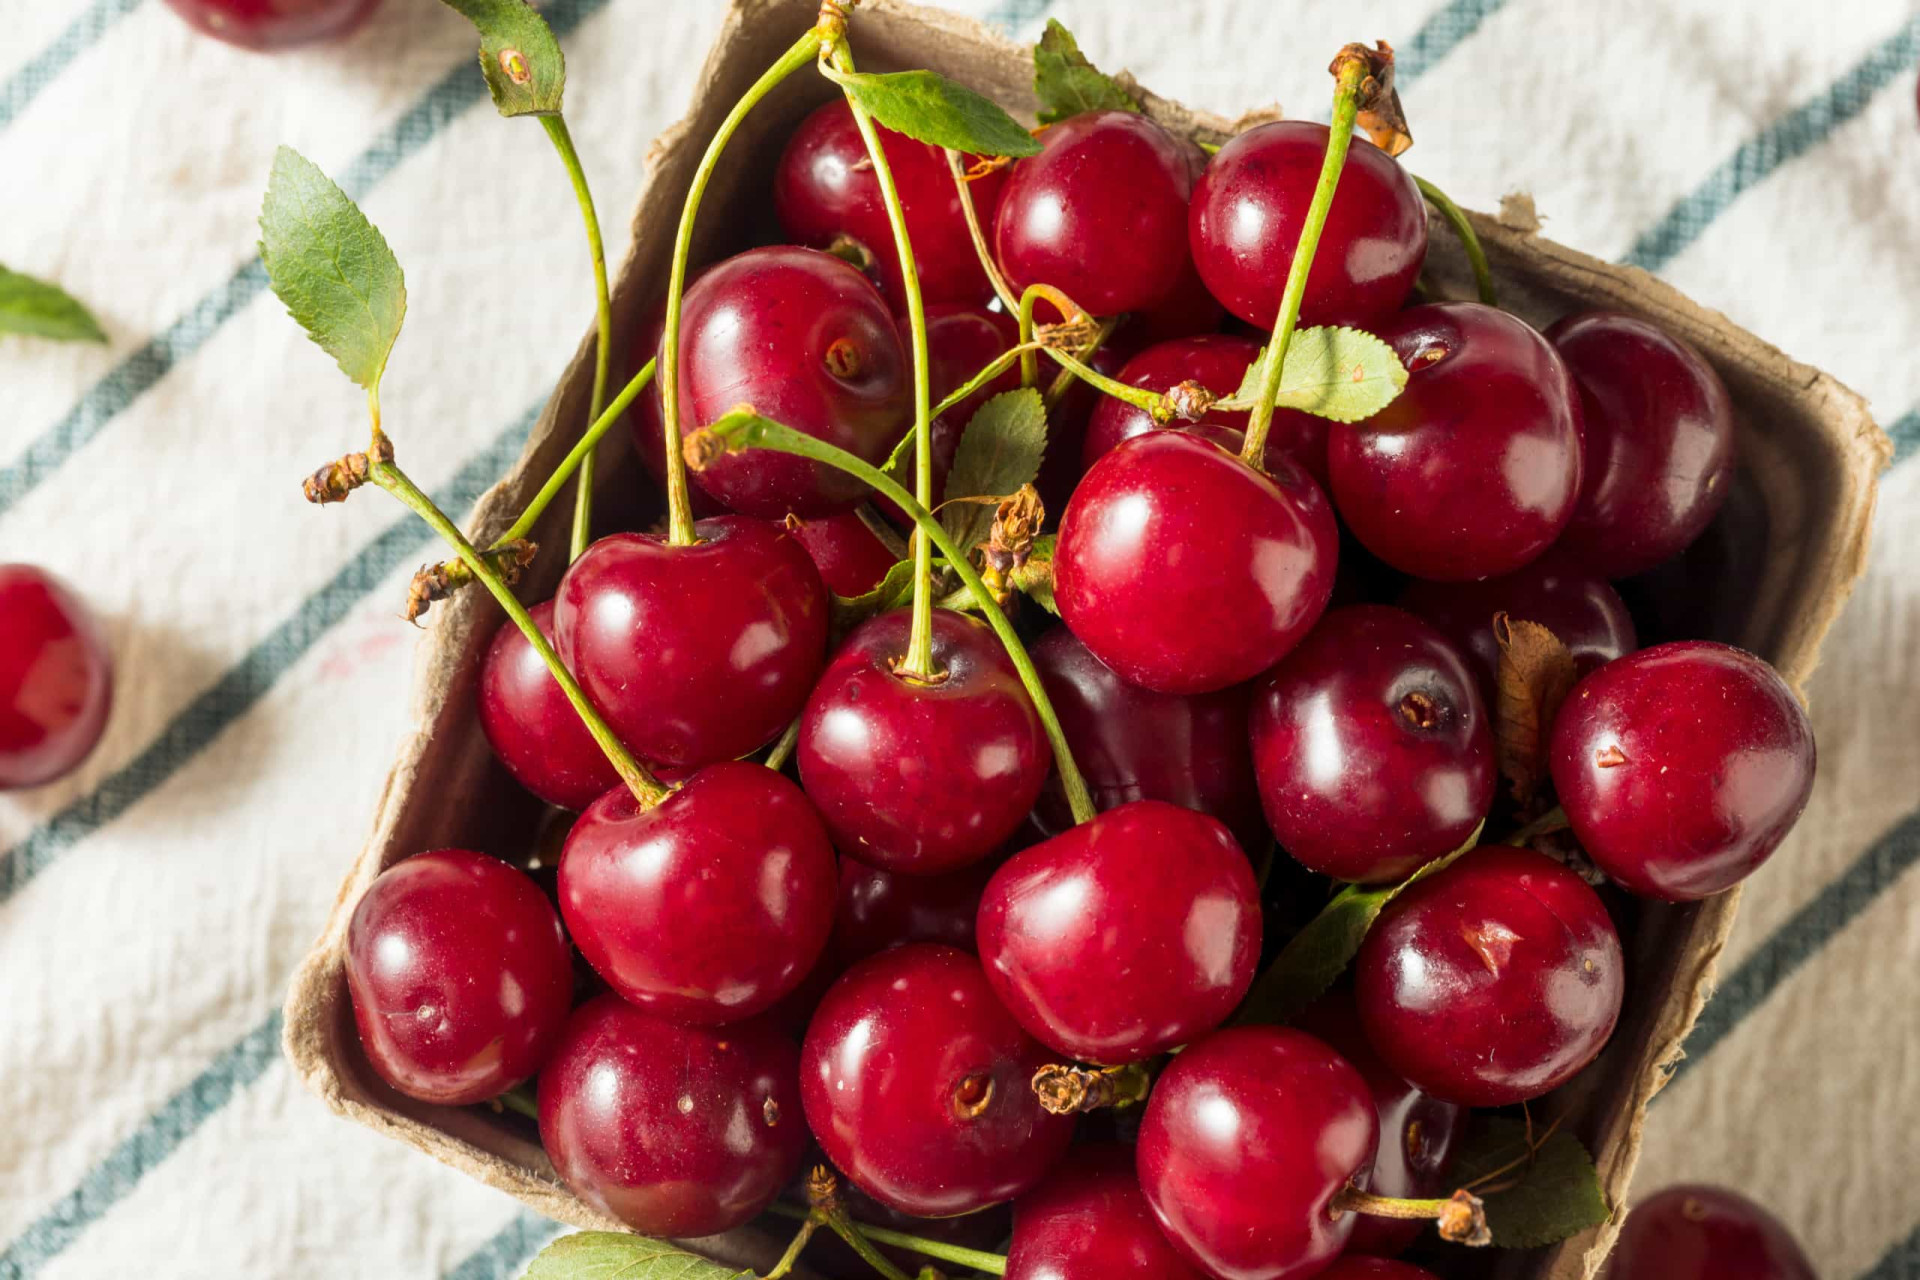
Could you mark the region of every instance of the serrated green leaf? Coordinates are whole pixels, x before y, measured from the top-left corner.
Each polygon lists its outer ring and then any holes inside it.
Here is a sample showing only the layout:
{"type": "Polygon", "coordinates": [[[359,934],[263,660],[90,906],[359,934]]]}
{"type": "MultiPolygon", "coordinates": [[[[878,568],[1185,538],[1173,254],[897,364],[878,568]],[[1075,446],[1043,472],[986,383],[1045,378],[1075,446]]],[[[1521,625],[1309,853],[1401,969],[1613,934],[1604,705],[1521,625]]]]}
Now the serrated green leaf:
{"type": "Polygon", "coordinates": [[[1527,1150],[1527,1126],[1521,1121],[1507,1118],[1478,1116],[1450,1170],[1450,1184],[1474,1189],[1473,1184],[1484,1179],[1492,1186],[1515,1182],[1509,1189],[1483,1193],[1487,1221],[1496,1247],[1531,1248],[1558,1242],[1606,1221],[1612,1212],[1588,1151],[1571,1134],[1557,1130],[1547,1136],[1529,1162],[1523,1160],[1527,1150]]]}
{"type": "Polygon", "coordinates": [[[532,1260],[522,1280],[739,1280],[752,1274],[723,1266],[660,1241],[616,1232],[582,1232],[557,1238],[532,1260]]]}
{"type": "Polygon", "coordinates": [[[830,596],[830,627],[835,635],[842,635],[870,618],[903,604],[911,597],[913,565],[912,559],[903,559],[892,566],[878,585],[858,597],[830,596]]]}
{"type": "Polygon", "coordinates": [[[1041,535],[1035,539],[1031,550],[1025,563],[1015,568],[1009,576],[1014,586],[1058,618],[1060,612],[1055,598],[1052,561],[1056,539],[1054,535],[1041,535]]]}
{"type": "Polygon", "coordinates": [[[261,215],[261,255],[276,294],[313,340],[335,358],[344,373],[365,389],[376,388],[405,316],[406,292],[401,268],[386,241],[347,195],[310,161],[284,145],[277,151],[261,215]]]}
{"type": "Polygon", "coordinates": [[[0,333],[11,333],[67,341],[107,342],[106,335],[86,307],[57,286],[0,266],[0,333]]]}
{"type": "MultiPolygon", "coordinates": [[[[1287,349],[1275,407],[1296,409],[1341,423],[1359,422],[1373,415],[1392,402],[1407,383],[1407,371],[1392,348],[1376,336],[1353,328],[1319,326],[1295,330],[1287,349]]],[[[1263,347],[1232,399],[1250,406],[1258,397],[1266,351],[1263,347]]]]}
{"type": "Polygon", "coordinates": [[[1340,891],[1287,945],[1254,984],[1235,1021],[1243,1023],[1288,1023],[1326,992],[1348,967],[1381,911],[1407,887],[1444,868],[1477,845],[1484,821],[1460,847],[1427,863],[1399,884],[1376,886],[1350,885],[1340,891]]]}
{"type": "Polygon", "coordinates": [[[565,77],[564,59],[559,45],[545,19],[524,0],[442,0],[471,21],[481,36],[479,62],[494,102],[502,116],[551,115],[561,111],[565,77]]]}
{"type": "Polygon", "coordinates": [[[942,498],[950,504],[941,509],[942,525],[964,554],[989,535],[995,512],[994,506],[952,500],[971,497],[1007,497],[1037,478],[1046,447],[1046,419],[1042,397],[1035,388],[1022,388],[992,396],[971,418],[961,438],[942,498]]]}
{"type": "Polygon", "coordinates": [[[1033,53],[1035,94],[1042,105],[1037,117],[1042,124],[1054,123],[1082,113],[1098,110],[1142,111],[1140,104],[1122,85],[1093,66],[1080,49],[1074,36],[1057,20],[1051,18],[1033,53]]]}
{"type": "Polygon", "coordinates": [[[883,74],[849,73],[828,69],[825,73],[854,96],[881,125],[929,144],[982,156],[1026,156],[1038,153],[1040,144],[994,102],[931,71],[919,70],[883,74]]]}

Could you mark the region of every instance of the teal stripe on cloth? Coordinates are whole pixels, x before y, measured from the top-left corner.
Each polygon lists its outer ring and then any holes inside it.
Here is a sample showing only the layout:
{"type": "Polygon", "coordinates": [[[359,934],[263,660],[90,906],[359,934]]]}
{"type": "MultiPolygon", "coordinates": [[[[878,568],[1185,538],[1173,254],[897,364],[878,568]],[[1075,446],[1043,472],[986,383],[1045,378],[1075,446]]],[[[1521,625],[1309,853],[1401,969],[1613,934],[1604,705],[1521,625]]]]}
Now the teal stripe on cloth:
{"type": "MultiPolygon", "coordinates": [[[[1915,1230],[1903,1241],[1895,1245],[1871,1268],[1860,1276],[1859,1280],[1920,1280],[1920,1226],[1916,1226],[1915,1230]]],[[[1894,1176],[1901,1176],[1897,1171],[1894,1176]]]]}
{"type": "Polygon", "coordinates": [[[85,52],[96,44],[121,19],[143,4],[146,0],[93,0],[47,47],[28,61],[0,86],[0,130],[6,129],[19,114],[85,52]]]}
{"type": "Polygon", "coordinates": [[[1920,448],[1920,408],[1911,410],[1886,428],[1894,447],[1893,462],[1897,464],[1904,461],[1920,448]]]}

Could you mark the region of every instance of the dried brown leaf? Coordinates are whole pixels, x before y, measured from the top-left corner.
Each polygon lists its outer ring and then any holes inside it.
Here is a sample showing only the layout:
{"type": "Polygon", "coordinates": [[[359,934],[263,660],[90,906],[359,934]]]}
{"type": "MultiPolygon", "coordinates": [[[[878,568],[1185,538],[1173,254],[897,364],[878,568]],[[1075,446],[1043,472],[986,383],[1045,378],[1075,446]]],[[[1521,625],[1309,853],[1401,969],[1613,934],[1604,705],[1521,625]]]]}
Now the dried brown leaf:
{"type": "Polygon", "coordinates": [[[1546,776],[1546,747],[1554,716],[1578,677],[1571,651],[1545,626],[1499,613],[1492,622],[1499,651],[1494,717],[1496,752],[1502,773],[1508,778],[1515,799],[1524,805],[1533,800],[1546,776]]]}
{"type": "Polygon", "coordinates": [[[1356,123],[1379,148],[1396,157],[1412,146],[1413,140],[1394,83],[1394,54],[1390,44],[1378,40],[1373,50],[1360,43],[1347,44],[1336,57],[1330,69],[1337,77],[1343,63],[1357,58],[1365,63],[1366,75],[1358,95],[1356,123]]]}

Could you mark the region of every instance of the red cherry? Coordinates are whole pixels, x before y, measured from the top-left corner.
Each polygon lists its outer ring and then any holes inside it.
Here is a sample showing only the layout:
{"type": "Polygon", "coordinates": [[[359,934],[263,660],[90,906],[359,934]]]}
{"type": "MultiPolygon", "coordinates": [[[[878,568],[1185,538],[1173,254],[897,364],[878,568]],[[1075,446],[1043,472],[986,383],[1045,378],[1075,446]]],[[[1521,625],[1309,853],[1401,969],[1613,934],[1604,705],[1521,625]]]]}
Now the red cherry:
{"type": "Polygon", "coordinates": [[[1599,1054],[1619,1017],[1624,991],[1624,961],[1619,937],[1600,899],[1576,874],[1542,853],[1488,845],[1405,890],[1381,913],[1355,958],[1356,1001],[1368,1039],[1384,1062],[1424,1092],[1444,1100],[1477,1107],[1502,1106],[1534,1099],[1565,1083],[1599,1054]]]}
{"type": "MultiPolygon", "coordinates": [[[[499,627],[483,661],[478,690],[478,710],[481,726],[495,754],[517,782],[545,802],[577,812],[620,782],[619,776],[544,663],[510,618],[499,627]]],[[[553,641],[552,601],[533,606],[528,610],[543,635],[553,641]]]]}
{"type": "Polygon", "coordinates": [[[1260,949],[1260,899],[1247,857],[1218,820],[1159,801],[1143,800],[1120,806],[1016,855],[995,873],[982,898],[977,925],[980,957],[996,994],[1023,1027],[1053,1049],[1078,1060],[1115,1064],[1137,1061],[1191,1041],[1219,1026],[1238,1005],[1252,981],[1260,949]]]}
{"type": "Polygon", "coordinates": [[[53,575],[26,564],[0,564],[0,791],[40,786],[72,772],[93,750],[103,732],[112,701],[112,660],[103,637],[84,603],[53,575]]]}
{"type": "Polygon", "coordinates": [[[1584,481],[1575,513],[1558,545],[1570,557],[1602,577],[1621,578],[1649,569],[1683,551],[1712,522],[1731,487],[1736,454],[1732,401],[1715,370],[1691,347],[1644,320],[1615,312],[1587,312],[1566,316],[1546,331],[1578,385],[1584,420],[1584,481]]]}
{"type": "MultiPolygon", "coordinates": [[[[793,245],[750,249],[709,269],[686,293],[682,301],[679,397],[682,434],[689,435],[744,403],[775,420],[876,464],[884,460],[911,420],[909,365],[890,313],[875,287],[845,260],[793,245]]],[[[721,456],[694,476],[695,483],[734,512],[776,520],[790,513],[808,518],[846,510],[866,496],[863,483],[821,463],[761,449],[721,456]]]]}
{"type": "Polygon", "coordinates": [[[1180,1257],[1156,1223],[1138,1183],[1132,1149],[1116,1142],[1075,1146],[1046,1181],[1019,1199],[1014,1206],[1013,1232],[1004,1274],[1008,1280],[1204,1280],[1203,1276],[1180,1257]]]}
{"type": "Polygon", "coordinates": [[[168,5],[196,30],[236,46],[256,51],[273,51],[343,37],[359,27],[379,6],[380,0],[167,0],[168,5]]]}
{"type": "Polygon", "coordinates": [[[942,875],[904,875],[873,867],[849,857],[840,863],[839,896],[829,951],[842,968],[894,946],[914,942],[937,942],[969,952],[975,952],[975,922],[979,901],[996,864],[992,858],[942,875]]]}
{"type": "Polygon", "coordinates": [[[583,812],[566,839],[559,867],[559,900],[570,933],[584,958],[626,1000],[660,1017],[701,1026],[735,1022],[765,1010],[800,984],[820,956],[832,925],[836,886],[834,854],[821,823],[798,786],[759,764],[729,761],[705,767],[653,809],[643,810],[625,787],[612,789],[583,812]]]}
{"type": "MultiPolygon", "coordinates": [[[[1351,1252],[1334,1261],[1326,1270],[1317,1273],[1316,1280],[1438,1280],[1434,1273],[1408,1263],[1377,1257],[1355,1255],[1351,1252]]],[[[1359,1227],[1365,1227],[1370,1222],[1383,1220],[1363,1217],[1359,1227]]]]}
{"type": "Polygon", "coordinates": [[[791,1041],[761,1021],[722,1028],[688,1028],[657,1019],[609,994],[584,1004],[570,1019],[539,1084],[540,1135],[559,1176],[576,1195],[649,1237],[700,1237],[733,1229],[760,1213],[795,1173],[808,1143],[797,1084],[797,1050],[791,1041]]]}
{"type": "Polygon", "coordinates": [[[1044,1112],[1031,1088],[1032,1075],[1051,1058],[999,1004],[975,958],[948,946],[915,944],[884,951],[853,967],[828,992],[815,1014],[802,1049],[801,1091],[808,1123],[830,1160],[853,1182],[883,1204],[919,1217],[965,1214],[1021,1194],[1041,1181],[1069,1144],[1073,1120],[1044,1112]]]}
{"type": "Polygon", "coordinates": [[[466,1105],[493,1098],[541,1069],[561,1032],[572,997],[572,957],[555,910],[532,878],[494,858],[457,848],[417,854],[393,865],[374,880],[355,908],[348,930],[346,975],[359,1036],[371,1064],[390,1085],[411,1097],[447,1105],[466,1105]]]}
{"type": "MultiPolygon", "coordinates": [[[[664,496],[666,477],[664,415],[657,364],[656,376],[630,405],[625,419],[635,451],[655,489],[664,496]]],[[[657,355],[664,326],[664,306],[664,301],[654,307],[637,330],[632,348],[632,366],[636,372],[657,355]]],[[[689,483],[689,502],[691,513],[698,519],[727,513],[726,508],[694,483],[689,483]]],[[[688,284],[689,288],[706,274],[704,270],[691,274],[688,284]]]]}
{"type": "Polygon", "coordinates": [[[1216,333],[1227,319],[1227,311],[1210,292],[1189,259],[1171,294],[1156,306],[1132,314],[1124,327],[1126,344],[1137,350],[1166,341],[1216,333]]]}
{"type": "Polygon", "coordinates": [[[1581,477],[1581,417],[1571,377],[1548,341],[1523,322],[1497,309],[1474,303],[1442,303],[1410,308],[1377,330],[1408,368],[1409,381],[1395,401],[1363,424],[1333,431],[1328,451],[1334,503],[1342,518],[1367,548],[1393,566],[1421,578],[1461,581],[1511,572],[1539,556],[1565,527],[1573,512],[1581,477]]]}
{"type": "Polygon", "coordinates": [[[1792,690],[1767,663],[1741,650],[1703,640],[1661,644],[1608,663],[1576,685],[1555,720],[1550,748],[1552,776],[1575,835],[1600,869],[1633,894],[1687,902],[1723,891],[1756,871],[1790,831],[1809,799],[1817,756],[1811,726],[1792,690]]]}
{"type": "Polygon", "coordinates": [[[553,600],[557,649],[594,703],[625,743],[644,760],[689,767],[739,757],[775,738],[799,712],[824,662],[828,619],[826,592],[814,564],[798,541],[771,523],[728,515],[696,523],[697,543],[679,548],[651,535],[624,532],[599,539],[568,569],[553,600]]]}
{"type": "MultiPolygon", "coordinates": [[[[1192,257],[1207,287],[1236,317],[1270,331],[1325,157],[1329,128],[1303,120],[1263,124],[1233,137],[1214,155],[1194,188],[1188,226],[1192,257]]],[[[1397,161],[1362,138],[1353,139],[1308,276],[1299,322],[1303,325],[1347,325],[1373,329],[1401,307],[1425,259],[1428,234],[1426,210],[1417,185],[1397,161]]]]}
{"type": "MultiPolygon", "coordinates": [[[[822,250],[843,235],[859,243],[870,255],[886,296],[896,308],[905,308],[905,296],[892,229],[869,154],[845,99],[837,97],[813,111],[792,133],[774,173],[774,208],[789,239],[822,250]]],[[[876,125],[902,208],[925,302],[981,303],[993,293],[973,244],[943,150],[876,125]]],[[[990,227],[1006,176],[1001,169],[969,182],[969,193],[983,227],[990,227]]]]}
{"type": "Polygon", "coordinates": [[[1316,1275],[1341,1251],[1353,1230],[1355,1213],[1332,1213],[1333,1198],[1352,1181],[1364,1185],[1379,1139],[1376,1114],[1363,1077],[1327,1045],[1304,1032],[1268,1026],[1247,1026],[1218,1032],[1185,1049],[1160,1076],[1148,1100],[1137,1149],[1140,1184],[1160,1224],[1178,1250],[1217,1280],[1289,1280],[1316,1275]]]}
{"type": "Polygon", "coordinates": [[[810,521],[796,521],[790,531],[808,553],[829,590],[842,597],[857,597],[877,587],[900,557],[886,546],[858,512],[849,512],[810,521]]]}
{"type": "Polygon", "coordinates": [[[905,656],[912,614],[902,608],[869,620],[847,637],[814,688],[802,718],[796,757],[802,782],[843,853],[889,870],[920,874],[950,871],[983,858],[1010,836],[1030,811],[1047,775],[1052,756],[1041,722],[1000,642],[985,624],[962,613],[937,609],[933,616],[933,660],[943,679],[929,683],[895,674],[894,665],[905,656]]]}
{"type": "MultiPolygon", "coordinates": [[[[936,404],[1018,343],[1018,324],[1011,316],[976,306],[946,304],[927,307],[926,317],[931,393],[936,404]]],[[[957,425],[953,443],[980,406],[997,394],[1019,388],[1019,375],[1017,363],[959,403],[943,417],[957,425]]]]}
{"type": "Polygon", "coordinates": [[[1619,1235],[1607,1274],[1615,1280],[1716,1280],[1737,1277],[1741,1280],[1818,1280],[1815,1269],[1789,1231],[1764,1207],[1730,1189],[1704,1185],[1676,1185],[1665,1189],[1630,1207],[1619,1235]]]}
{"type": "Polygon", "coordinates": [[[1365,882],[1395,881],[1465,842],[1489,810],[1496,780],[1492,733],[1481,697],[1462,654],[1437,630],[1402,610],[1380,605],[1360,605],[1332,611],[1255,688],[1249,729],[1264,811],[1281,847],[1309,869],[1343,880],[1365,882]]]}
{"type": "Polygon", "coordinates": [[[996,256],[1016,295],[1035,282],[1052,285],[1093,315],[1109,315],[1150,308],[1169,299],[1188,264],[1186,236],[1187,202],[1193,185],[1192,148],[1143,115],[1118,109],[1087,112],[1048,127],[1040,136],[1041,152],[1013,164],[992,230],[996,256]]]}
{"type": "Polygon", "coordinates": [[[1053,562],[1060,615],[1091,652],[1127,680],[1161,692],[1188,694],[1217,690],[1247,680],[1283,657],[1317,620],[1332,590],[1337,546],[1336,523],[1319,489],[1299,470],[1283,464],[1264,476],[1212,442],[1182,432],[1151,432],[1114,449],[1087,471],[1062,520],[1053,562]]]}

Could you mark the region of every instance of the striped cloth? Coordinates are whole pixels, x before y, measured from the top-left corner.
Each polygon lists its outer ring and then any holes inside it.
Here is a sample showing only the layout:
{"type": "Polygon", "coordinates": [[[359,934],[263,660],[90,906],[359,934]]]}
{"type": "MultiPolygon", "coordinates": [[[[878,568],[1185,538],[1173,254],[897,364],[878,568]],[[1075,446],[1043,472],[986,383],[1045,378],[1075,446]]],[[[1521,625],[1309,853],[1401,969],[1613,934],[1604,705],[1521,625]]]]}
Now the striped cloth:
{"type": "MultiPolygon", "coordinates": [[[[279,1060],[277,1005],[360,840],[402,723],[412,638],[393,616],[428,534],[376,497],[320,513],[297,501],[295,480],[363,435],[358,398],[266,294],[253,226],[273,146],[288,141],[335,174],[384,229],[408,271],[413,312],[386,381],[386,420],[412,473],[458,510],[505,468],[590,315],[589,271],[568,189],[540,131],[489,109],[463,22],[431,0],[397,0],[348,44],[266,60],[195,38],[156,0],[0,0],[0,168],[8,183],[0,262],[58,280],[96,308],[113,341],[100,349],[0,340],[0,558],[42,563],[79,585],[101,613],[118,661],[118,702],[104,744],[74,778],[0,803],[0,1277],[509,1277],[556,1230],[500,1195],[325,1113],[279,1060]]],[[[1345,0],[1195,0],[1171,30],[1145,6],[1066,0],[957,0],[1028,37],[1053,8],[1094,56],[1172,97],[1229,114],[1276,99],[1303,114],[1324,112],[1326,56],[1345,39],[1385,37],[1398,47],[1419,172],[1476,208],[1529,189],[1556,239],[1645,267],[1869,395],[1905,455],[1920,447],[1920,366],[1909,354],[1920,305],[1920,17],[1902,0],[1838,0],[1810,22],[1802,0],[1656,0],[1373,0],[1360,23],[1345,0]]],[[[1920,576],[1920,467],[1897,465],[1887,478],[1873,561],[1811,687],[1822,758],[1814,802],[1790,843],[1750,887],[1714,1001],[1651,1125],[1639,1186],[1696,1178],[1736,1184],[1780,1211],[1831,1278],[1920,1276],[1920,1008],[1909,981],[1920,962],[1920,576]]],[[[679,113],[720,13],[717,0],[553,0],[544,6],[569,51],[570,117],[620,255],[646,141],[679,113]]]]}

